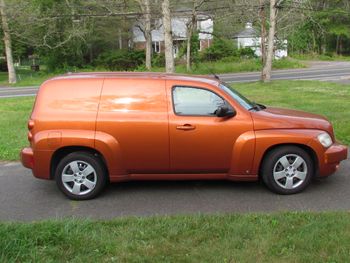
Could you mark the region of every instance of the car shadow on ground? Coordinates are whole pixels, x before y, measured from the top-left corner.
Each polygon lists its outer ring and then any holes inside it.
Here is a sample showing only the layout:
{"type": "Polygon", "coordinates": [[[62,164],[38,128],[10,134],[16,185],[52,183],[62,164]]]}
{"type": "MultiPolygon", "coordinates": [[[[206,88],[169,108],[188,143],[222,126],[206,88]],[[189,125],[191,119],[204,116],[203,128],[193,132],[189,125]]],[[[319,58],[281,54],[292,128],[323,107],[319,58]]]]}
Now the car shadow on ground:
{"type": "MultiPolygon", "coordinates": [[[[251,182],[240,182],[220,180],[193,180],[189,181],[133,181],[114,183],[108,184],[105,190],[101,195],[101,197],[111,197],[114,195],[133,193],[140,192],[152,194],[153,193],[167,193],[171,192],[186,193],[190,193],[194,191],[201,192],[223,193],[229,191],[233,193],[260,194],[274,195],[261,181],[251,182]]],[[[332,187],[332,180],[329,178],[323,178],[321,179],[315,178],[306,190],[308,192],[327,191],[327,189],[332,187]]]]}

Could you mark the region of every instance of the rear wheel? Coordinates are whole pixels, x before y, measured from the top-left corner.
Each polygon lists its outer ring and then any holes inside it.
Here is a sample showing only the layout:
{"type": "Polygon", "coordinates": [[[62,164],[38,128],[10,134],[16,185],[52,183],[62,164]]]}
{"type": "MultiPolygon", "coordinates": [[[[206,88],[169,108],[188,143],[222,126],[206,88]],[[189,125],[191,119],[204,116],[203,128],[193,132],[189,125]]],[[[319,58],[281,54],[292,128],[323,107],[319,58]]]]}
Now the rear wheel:
{"type": "Polygon", "coordinates": [[[303,191],[310,183],[313,173],[314,164],[309,154],[299,147],[293,146],[283,146],[275,149],[268,153],[264,159],[262,170],[262,178],[267,187],[271,190],[279,194],[294,194],[303,191]]]}
{"type": "Polygon", "coordinates": [[[102,191],[106,183],[106,172],[100,158],[89,153],[85,152],[77,152],[69,154],[60,161],[56,169],[55,178],[58,188],[69,198],[75,200],[85,200],[94,198],[102,191]]]}

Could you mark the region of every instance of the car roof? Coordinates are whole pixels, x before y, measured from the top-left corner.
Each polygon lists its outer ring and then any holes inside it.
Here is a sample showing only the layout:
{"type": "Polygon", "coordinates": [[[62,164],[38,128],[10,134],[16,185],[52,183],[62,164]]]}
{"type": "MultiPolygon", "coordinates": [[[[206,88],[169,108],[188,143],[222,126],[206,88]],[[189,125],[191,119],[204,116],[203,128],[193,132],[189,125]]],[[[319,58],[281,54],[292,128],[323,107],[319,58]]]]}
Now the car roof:
{"type": "Polygon", "coordinates": [[[151,72],[83,72],[81,73],[69,73],[59,76],[50,79],[50,80],[71,79],[84,79],[88,78],[92,79],[111,78],[122,78],[145,79],[161,79],[167,80],[190,81],[195,81],[204,83],[217,85],[219,81],[213,77],[202,75],[196,75],[174,74],[165,73],[151,72]]]}

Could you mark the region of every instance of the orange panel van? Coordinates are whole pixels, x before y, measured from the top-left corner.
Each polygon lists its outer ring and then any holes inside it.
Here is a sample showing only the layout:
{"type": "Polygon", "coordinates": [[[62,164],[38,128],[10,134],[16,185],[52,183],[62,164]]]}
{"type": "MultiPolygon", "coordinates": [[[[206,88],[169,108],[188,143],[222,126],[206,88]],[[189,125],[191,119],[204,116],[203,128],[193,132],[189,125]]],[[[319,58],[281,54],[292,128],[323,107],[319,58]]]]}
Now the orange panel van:
{"type": "Polygon", "coordinates": [[[92,198],[101,192],[107,182],[117,182],[131,180],[187,180],[204,179],[246,181],[255,181],[261,179],[269,189],[280,194],[293,194],[304,190],[314,176],[325,177],[335,172],[341,161],[347,158],[347,147],[336,142],[332,126],[328,120],[321,116],[300,111],[269,107],[252,102],[217,79],[204,77],[155,73],[83,73],[65,75],[48,80],[40,87],[32,113],[28,123],[28,139],[31,146],[22,150],[21,159],[24,166],[31,169],[35,177],[56,180],[59,189],[69,198],[79,200],[92,198]]]}

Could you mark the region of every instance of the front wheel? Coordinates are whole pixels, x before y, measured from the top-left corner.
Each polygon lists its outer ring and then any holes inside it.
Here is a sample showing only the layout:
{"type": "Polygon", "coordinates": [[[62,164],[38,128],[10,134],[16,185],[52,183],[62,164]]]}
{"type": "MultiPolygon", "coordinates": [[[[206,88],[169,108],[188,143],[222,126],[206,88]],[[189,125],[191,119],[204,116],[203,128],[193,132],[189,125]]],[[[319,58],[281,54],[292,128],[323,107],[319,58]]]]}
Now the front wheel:
{"type": "Polygon", "coordinates": [[[275,149],[268,153],[264,159],[262,170],[262,178],[266,186],[271,190],[279,194],[294,194],[303,191],[310,183],[313,173],[314,164],[309,154],[299,147],[291,146],[283,146],[275,149]]]}
{"type": "Polygon", "coordinates": [[[92,199],[100,193],[106,184],[106,173],[100,159],[96,156],[86,152],[76,152],[69,154],[60,161],[56,169],[55,178],[58,188],[69,198],[75,200],[83,200],[92,199]]]}

